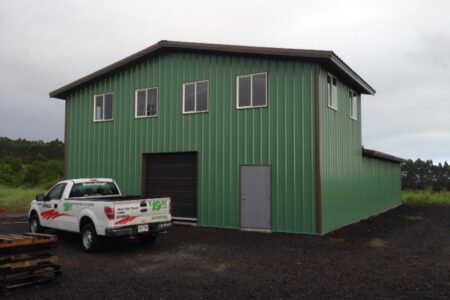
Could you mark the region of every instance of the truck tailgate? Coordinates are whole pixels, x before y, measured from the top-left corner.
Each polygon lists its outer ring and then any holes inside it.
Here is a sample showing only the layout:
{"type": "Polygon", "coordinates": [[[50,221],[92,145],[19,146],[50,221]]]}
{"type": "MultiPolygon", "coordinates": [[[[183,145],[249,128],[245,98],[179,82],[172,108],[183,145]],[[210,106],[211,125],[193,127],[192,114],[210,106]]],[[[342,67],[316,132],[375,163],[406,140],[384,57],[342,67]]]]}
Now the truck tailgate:
{"type": "Polygon", "coordinates": [[[150,199],[145,199],[115,202],[114,207],[115,217],[114,222],[114,226],[125,226],[142,224],[171,221],[170,208],[170,198],[154,198],[150,199]]]}

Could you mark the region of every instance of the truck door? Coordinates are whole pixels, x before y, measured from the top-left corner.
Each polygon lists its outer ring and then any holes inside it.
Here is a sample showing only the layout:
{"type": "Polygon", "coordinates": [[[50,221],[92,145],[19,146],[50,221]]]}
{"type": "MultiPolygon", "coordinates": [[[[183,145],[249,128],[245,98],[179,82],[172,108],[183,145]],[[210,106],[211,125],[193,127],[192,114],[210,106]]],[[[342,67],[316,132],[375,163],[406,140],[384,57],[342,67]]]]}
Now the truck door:
{"type": "Polygon", "coordinates": [[[40,218],[42,226],[52,228],[59,229],[59,221],[58,219],[61,215],[58,207],[62,205],[61,199],[67,183],[61,183],[56,185],[45,195],[43,203],[41,207],[41,214],[40,218]]]}
{"type": "Polygon", "coordinates": [[[70,199],[76,194],[76,185],[72,185],[69,183],[62,197],[61,203],[58,207],[60,216],[59,219],[59,229],[68,231],[79,232],[79,226],[77,218],[79,213],[83,206],[83,201],[70,199]]]}

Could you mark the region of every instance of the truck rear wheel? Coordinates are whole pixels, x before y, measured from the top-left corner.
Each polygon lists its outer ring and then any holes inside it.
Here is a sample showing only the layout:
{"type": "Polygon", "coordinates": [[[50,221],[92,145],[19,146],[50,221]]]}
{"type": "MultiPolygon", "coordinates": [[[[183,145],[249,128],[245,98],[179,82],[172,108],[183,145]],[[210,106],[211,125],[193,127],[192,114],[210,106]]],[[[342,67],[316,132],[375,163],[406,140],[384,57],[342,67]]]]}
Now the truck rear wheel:
{"type": "Polygon", "coordinates": [[[155,234],[138,235],[137,234],[137,239],[142,243],[144,244],[151,245],[155,243],[157,239],[158,235],[158,233],[153,233],[155,234]]]}
{"type": "Polygon", "coordinates": [[[92,223],[88,223],[84,225],[83,226],[81,232],[81,238],[83,247],[85,251],[92,253],[98,251],[100,246],[100,239],[96,232],[94,225],[92,223]]]}
{"type": "Polygon", "coordinates": [[[44,232],[44,230],[40,223],[38,215],[34,212],[33,212],[30,217],[29,220],[29,226],[30,232],[35,233],[40,233],[44,232]]]}

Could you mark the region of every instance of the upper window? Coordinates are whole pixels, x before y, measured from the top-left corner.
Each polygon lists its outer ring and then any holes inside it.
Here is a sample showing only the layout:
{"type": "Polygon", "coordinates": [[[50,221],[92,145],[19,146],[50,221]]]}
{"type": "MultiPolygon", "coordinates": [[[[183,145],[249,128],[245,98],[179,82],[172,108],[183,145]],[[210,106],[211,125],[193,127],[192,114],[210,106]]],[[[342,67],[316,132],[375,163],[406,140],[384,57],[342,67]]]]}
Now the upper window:
{"type": "Polygon", "coordinates": [[[338,102],[337,83],[337,79],[333,76],[329,74],[327,76],[327,84],[328,106],[331,108],[335,110],[338,110],[338,102]]]}
{"type": "Polygon", "coordinates": [[[209,108],[209,81],[205,80],[203,81],[199,81],[187,83],[183,83],[183,113],[190,113],[207,112],[209,108]]]}
{"type": "Polygon", "coordinates": [[[107,93],[105,94],[95,95],[94,100],[94,121],[105,121],[112,120],[113,118],[114,95],[113,93],[107,93]]]}
{"type": "Polygon", "coordinates": [[[144,89],[136,90],[135,97],[135,117],[138,118],[149,117],[153,117],[158,116],[159,106],[159,97],[158,88],[148,88],[144,89]]]}
{"type": "Polygon", "coordinates": [[[350,118],[357,120],[358,118],[358,108],[357,99],[357,95],[355,92],[351,91],[349,92],[350,106],[350,118]]]}
{"type": "Polygon", "coordinates": [[[260,73],[256,74],[244,75],[237,76],[237,108],[242,108],[263,107],[267,106],[267,73],[260,73]]]}

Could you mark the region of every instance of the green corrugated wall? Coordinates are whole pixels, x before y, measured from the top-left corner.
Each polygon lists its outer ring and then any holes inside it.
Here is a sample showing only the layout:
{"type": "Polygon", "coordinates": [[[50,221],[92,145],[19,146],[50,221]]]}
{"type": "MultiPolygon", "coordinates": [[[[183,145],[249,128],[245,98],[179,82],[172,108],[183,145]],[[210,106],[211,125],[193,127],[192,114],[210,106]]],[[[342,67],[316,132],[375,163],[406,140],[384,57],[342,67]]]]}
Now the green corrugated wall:
{"type": "Polygon", "coordinates": [[[362,156],[361,135],[361,97],[358,98],[358,121],[350,120],[349,88],[338,79],[338,111],[329,108],[327,104],[327,72],[324,68],[320,71],[320,151],[321,195],[322,219],[322,233],[326,233],[341,227],[394,207],[401,204],[400,164],[383,160],[362,156]]]}
{"type": "Polygon", "coordinates": [[[265,59],[224,55],[169,51],[159,54],[80,89],[67,97],[67,174],[68,178],[89,177],[111,177],[116,179],[126,194],[139,194],[141,190],[141,161],[143,153],[198,151],[199,164],[198,197],[198,224],[204,226],[240,228],[240,165],[272,165],[272,230],[285,232],[316,233],[315,221],[314,118],[314,64],[284,59],[265,59]],[[268,108],[237,110],[235,105],[236,85],[236,75],[267,71],[268,75],[268,108]],[[182,82],[205,79],[210,81],[210,111],[206,113],[182,115],[182,82]],[[146,87],[160,87],[160,113],[158,118],[134,119],[134,90],[146,87]],[[93,123],[93,98],[96,93],[113,92],[115,96],[114,121],[93,123]]]}

